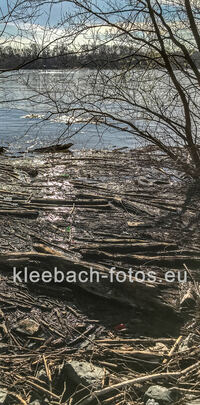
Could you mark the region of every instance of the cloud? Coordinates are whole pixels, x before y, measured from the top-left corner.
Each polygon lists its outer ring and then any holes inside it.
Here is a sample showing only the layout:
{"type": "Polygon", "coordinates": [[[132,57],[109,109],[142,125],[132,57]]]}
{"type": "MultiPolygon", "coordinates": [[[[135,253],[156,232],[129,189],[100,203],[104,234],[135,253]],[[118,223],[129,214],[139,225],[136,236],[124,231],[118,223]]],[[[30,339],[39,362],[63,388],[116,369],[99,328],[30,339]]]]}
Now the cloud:
{"type": "MultiPolygon", "coordinates": [[[[19,45],[29,45],[34,44],[46,46],[51,43],[52,44],[65,36],[67,37],[67,34],[65,30],[60,28],[51,28],[43,26],[38,24],[26,23],[21,22],[15,23],[9,22],[6,27],[2,24],[0,24],[0,43],[6,43],[6,45],[18,46],[19,45]]],[[[68,35],[69,37],[69,32],[68,35]]]]}
{"type": "MultiPolygon", "coordinates": [[[[52,47],[58,43],[62,43],[66,46],[77,49],[84,44],[90,45],[95,41],[97,45],[101,42],[110,42],[110,44],[117,43],[117,37],[120,32],[120,27],[123,26],[128,29],[132,30],[133,24],[127,27],[127,22],[117,23],[115,24],[119,26],[119,28],[100,24],[92,27],[88,26],[80,28],[80,32],[78,34],[75,28],[66,27],[64,24],[57,27],[52,27],[37,23],[25,22],[19,20],[15,22],[9,22],[4,32],[3,33],[4,27],[3,23],[0,24],[0,42],[3,43],[6,41],[6,45],[19,46],[27,46],[32,44],[36,44],[40,47],[52,47]],[[1,37],[1,30],[3,34],[1,37]]],[[[172,29],[176,31],[178,30],[181,37],[188,39],[190,35],[184,22],[179,19],[179,21],[175,21],[174,12],[173,17],[174,22],[170,23],[172,29]]],[[[169,6],[169,12],[172,6],[183,5],[183,0],[160,0],[158,4],[169,6]]],[[[134,24],[135,33],[139,32],[147,26],[144,22],[134,24]]],[[[152,5],[156,4],[157,0],[152,0],[152,5]]],[[[197,0],[192,0],[193,4],[197,0]]]]}

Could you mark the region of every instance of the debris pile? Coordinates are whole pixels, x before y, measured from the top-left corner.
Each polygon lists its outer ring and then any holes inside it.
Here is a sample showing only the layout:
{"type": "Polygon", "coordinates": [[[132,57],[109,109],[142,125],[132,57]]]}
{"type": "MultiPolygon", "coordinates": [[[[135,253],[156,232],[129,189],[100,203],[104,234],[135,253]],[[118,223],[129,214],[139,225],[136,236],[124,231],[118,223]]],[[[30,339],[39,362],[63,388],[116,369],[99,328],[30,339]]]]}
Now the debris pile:
{"type": "Polygon", "coordinates": [[[0,404],[44,405],[67,404],[130,404],[161,405],[169,403],[196,405],[200,396],[199,376],[200,364],[199,346],[200,342],[200,330],[199,313],[200,305],[199,282],[200,247],[198,220],[199,202],[198,193],[193,193],[179,172],[155,150],[142,149],[124,153],[120,151],[106,152],[87,151],[70,154],[55,153],[23,158],[1,156],[0,175],[1,202],[0,217],[1,230],[0,241],[0,268],[1,272],[0,299],[0,404]],[[53,276],[47,284],[40,278],[36,282],[24,279],[24,268],[29,272],[49,272],[53,276]],[[54,267],[65,275],[72,270],[77,276],[76,280],[55,283],[54,267]],[[91,275],[91,267],[99,276],[101,281],[87,279],[84,283],[78,276],[84,271],[86,276],[91,275]],[[21,274],[13,280],[13,267],[21,274]],[[153,281],[149,279],[149,274],[157,275],[153,281]],[[109,278],[111,267],[113,280],[109,278]]]}

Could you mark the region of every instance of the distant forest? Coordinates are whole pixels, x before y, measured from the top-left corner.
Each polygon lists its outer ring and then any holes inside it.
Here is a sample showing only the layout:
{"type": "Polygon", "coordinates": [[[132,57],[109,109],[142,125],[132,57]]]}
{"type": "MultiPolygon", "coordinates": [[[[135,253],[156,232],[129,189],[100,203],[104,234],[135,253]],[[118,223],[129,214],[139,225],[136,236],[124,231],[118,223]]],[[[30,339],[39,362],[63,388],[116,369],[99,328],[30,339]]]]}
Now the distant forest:
{"type": "MultiPolygon", "coordinates": [[[[87,45],[83,45],[79,52],[74,52],[70,51],[63,45],[57,46],[51,49],[47,49],[42,52],[38,50],[37,46],[33,44],[29,47],[27,47],[22,50],[9,46],[4,46],[0,47],[0,70],[7,70],[15,68],[34,69],[56,69],[79,68],[103,68],[120,69],[124,67],[129,67],[142,68],[147,66],[156,67],[162,66],[162,61],[159,55],[149,55],[146,53],[136,54],[135,50],[127,46],[120,45],[110,46],[92,47],[92,49],[88,49],[87,45]]],[[[171,59],[174,69],[178,69],[182,67],[187,67],[185,64],[185,58],[180,54],[172,54],[171,59]]],[[[200,68],[200,52],[195,52],[192,56],[198,68],[200,68]]]]}

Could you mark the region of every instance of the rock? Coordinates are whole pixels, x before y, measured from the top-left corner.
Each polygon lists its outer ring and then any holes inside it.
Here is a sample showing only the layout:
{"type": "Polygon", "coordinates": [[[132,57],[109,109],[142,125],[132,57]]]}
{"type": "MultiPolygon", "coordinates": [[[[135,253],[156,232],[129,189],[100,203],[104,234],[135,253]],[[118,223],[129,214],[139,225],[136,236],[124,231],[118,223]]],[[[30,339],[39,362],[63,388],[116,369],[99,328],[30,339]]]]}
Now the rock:
{"type": "Polygon", "coordinates": [[[46,405],[50,404],[48,400],[49,399],[44,398],[46,399],[40,399],[42,400],[36,399],[34,399],[31,403],[30,401],[29,405],[46,405]]]}
{"type": "Polygon", "coordinates": [[[185,405],[200,405],[200,398],[196,398],[196,396],[192,395],[188,395],[187,393],[185,400],[185,405]]]}
{"type": "MultiPolygon", "coordinates": [[[[167,388],[157,385],[156,385],[148,388],[148,389],[144,395],[145,402],[149,400],[155,400],[160,405],[164,405],[169,404],[173,402],[177,399],[178,399],[178,394],[177,390],[171,389],[171,390],[167,388]]],[[[148,405],[151,405],[151,404],[148,403],[148,405]]],[[[154,404],[156,403],[152,404],[152,405],[156,405],[154,404]]]]}
{"type": "Polygon", "coordinates": [[[15,331],[28,335],[32,335],[31,336],[37,333],[39,329],[40,325],[35,321],[31,319],[27,318],[19,321],[15,327],[14,326],[15,331]]]}
{"type": "Polygon", "coordinates": [[[95,387],[95,389],[100,388],[101,388],[102,384],[102,381],[105,376],[105,371],[101,368],[96,366],[91,363],[83,361],[84,362],[75,361],[71,361],[65,365],[65,372],[67,377],[71,379],[74,383],[78,385],[81,384],[87,387],[88,386],[95,387]]]}
{"type": "Polygon", "coordinates": [[[2,153],[6,152],[7,148],[3,147],[0,147],[0,154],[4,154],[2,153]]]}
{"type": "Polygon", "coordinates": [[[179,351],[180,352],[184,352],[190,348],[188,347],[191,347],[193,340],[194,336],[195,335],[191,333],[180,343],[179,348],[178,352],[179,351]]]}
{"type": "Polygon", "coordinates": [[[37,378],[41,381],[45,383],[49,383],[47,382],[49,381],[45,370],[43,369],[42,369],[38,371],[37,374],[37,378]]]}
{"type": "Polygon", "coordinates": [[[153,399],[148,399],[148,402],[147,400],[146,405],[159,405],[159,403],[153,399]]]}
{"type": "Polygon", "coordinates": [[[180,306],[181,310],[186,309],[190,309],[195,307],[197,298],[196,299],[196,294],[195,290],[192,285],[186,292],[182,298],[180,302],[180,306]]]}
{"type": "Polygon", "coordinates": [[[156,351],[157,351],[164,354],[169,352],[169,351],[168,347],[164,344],[160,342],[157,342],[155,345],[155,346],[150,347],[149,350],[151,350],[155,352],[156,351]]]}
{"type": "Polygon", "coordinates": [[[8,394],[8,392],[6,388],[1,388],[0,386],[0,405],[4,404],[8,394]]]}

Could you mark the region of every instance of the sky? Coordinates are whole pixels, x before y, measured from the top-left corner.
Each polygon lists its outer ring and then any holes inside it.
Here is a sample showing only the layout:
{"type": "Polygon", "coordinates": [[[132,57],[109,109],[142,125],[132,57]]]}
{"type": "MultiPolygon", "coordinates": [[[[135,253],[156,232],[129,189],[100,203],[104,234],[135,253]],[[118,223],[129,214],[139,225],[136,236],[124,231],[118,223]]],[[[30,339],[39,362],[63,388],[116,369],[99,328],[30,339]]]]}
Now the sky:
{"type": "Polygon", "coordinates": [[[66,12],[72,10],[72,7],[70,7],[68,2],[61,2],[58,4],[54,4],[52,7],[48,4],[42,5],[36,13],[32,13],[32,9],[28,8],[26,12],[29,17],[25,20],[21,20],[21,13],[19,13],[19,18],[13,19],[11,16],[7,21],[5,29],[5,17],[3,22],[1,17],[6,15],[8,11],[7,2],[8,1],[9,5],[11,6],[19,0],[0,0],[0,33],[3,32],[0,38],[0,42],[4,42],[6,38],[9,39],[8,43],[14,41],[12,45],[21,43],[26,44],[33,42],[40,42],[43,37],[44,39],[44,32],[49,34],[47,40],[49,40],[50,35],[54,39],[63,34],[63,30],[58,27],[55,30],[55,26],[57,26],[60,20],[61,14],[63,15],[66,12]],[[52,27],[52,30],[46,28],[47,25],[52,27]],[[53,35],[53,30],[55,34],[53,35]]]}
{"type": "MultiPolygon", "coordinates": [[[[0,36],[0,42],[4,42],[7,38],[7,44],[15,46],[19,46],[19,44],[25,45],[30,44],[35,42],[40,43],[45,36],[46,42],[53,41],[63,36],[63,34],[68,31],[65,26],[60,26],[60,22],[61,16],[65,17],[65,14],[72,13],[74,12],[74,8],[72,4],[64,0],[55,0],[59,3],[51,5],[47,4],[42,5],[35,15],[31,17],[24,22],[20,18],[18,21],[10,19],[2,36],[0,36]],[[20,30],[21,35],[18,34],[20,30]]],[[[7,1],[10,5],[14,4],[17,0],[0,0],[0,16],[7,14],[8,9],[7,6],[7,1]]],[[[84,44],[94,37],[89,32],[79,36],[75,43],[76,44],[84,44]]],[[[108,30],[104,27],[98,27],[97,31],[101,30],[101,36],[104,37],[108,30]]],[[[5,23],[0,23],[0,32],[4,29],[5,23]]]]}
{"type": "MultiPolygon", "coordinates": [[[[30,7],[26,10],[30,15],[28,19],[24,22],[21,18],[21,14],[20,13],[17,21],[12,21],[12,18],[9,20],[5,30],[0,37],[0,42],[4,42],[6,38],[9,45],[16,46],[22,45],[23,46],[33,43],[41,43],[45,36],[47,44],[50,41],[55,41],[64,34],[64,27],[58,25],[60,20],[61,15],[64,16],[66,12],[69,13],[73,13],[74,9],[72,4],[67,1],[57,0],[59,4],[54,4],[51,8],[50,4],[46,4],[42,5],[36,14],[36,16],[31,16],[32,10],[30,7]],[[45,28],[47,23],[48,21],[48,29],[45,28]],[[49,26],[55,28],[50,30],[49,26]],[[20,31],[21,35],[18,35],[20,31]]],[[[6,14],[8,10],[7,3],[12,7],[18,0],[0,0],[0,20],[1,22],[1,16],[6,14]]],[[[160,4],[162,4],[163,9],[168,11],[167,12],[168,17],[170,14],[174,16],[176,8],[172,6],[172,2],[169,0],[160,0],[160,4]]],[[[80,35],[76,42],[78,44],[83,44],[89,41],[90,37],[89,33],[86,35],[80,35]]],[[[108,32],[108,28],[103,27],[96,29],[103,39],[108,32]]],[[[4,30],[5,24],[0,22],[0,32],[4,30]]],[[[96,0],[99,4],[103,4],[102,0],[96,0]]],[[[127,0],[121,0],[121,5],[123,1],[127,6],[127,0]]],[[[36,0],[29,0],[34,3],[36,0]]],[[[188,31],[185,35],[189,35],[188,31]]],[[[49,0],[42,0],[47,1],[49,0]]]]}

